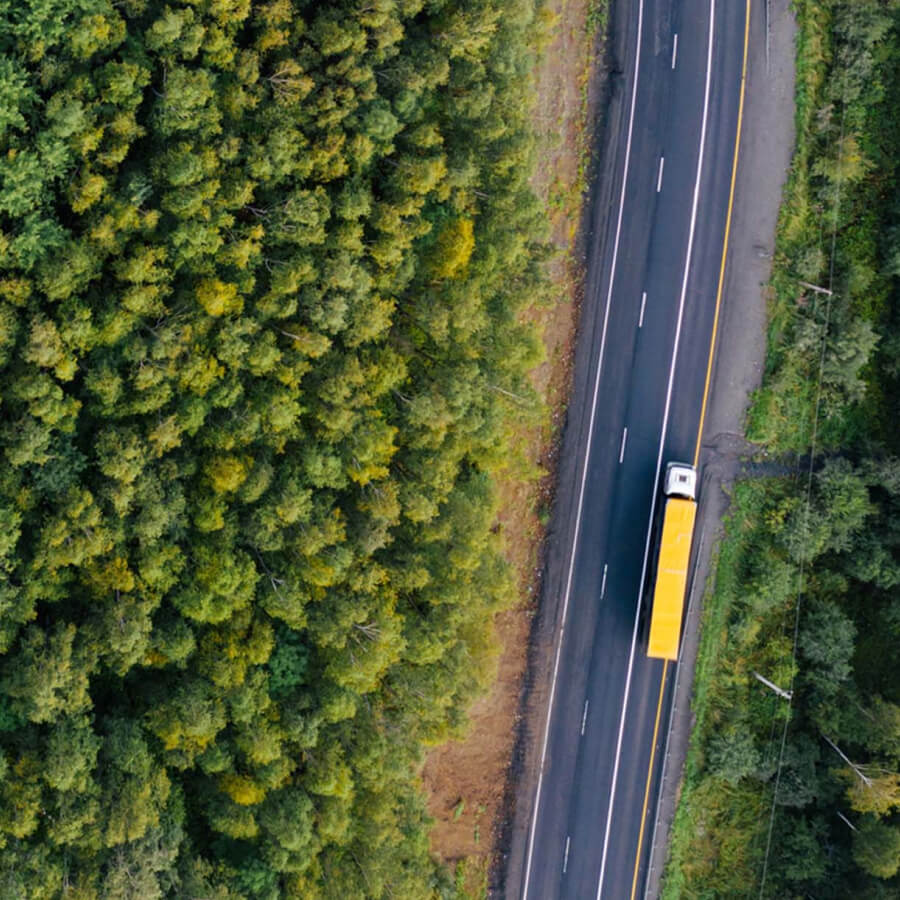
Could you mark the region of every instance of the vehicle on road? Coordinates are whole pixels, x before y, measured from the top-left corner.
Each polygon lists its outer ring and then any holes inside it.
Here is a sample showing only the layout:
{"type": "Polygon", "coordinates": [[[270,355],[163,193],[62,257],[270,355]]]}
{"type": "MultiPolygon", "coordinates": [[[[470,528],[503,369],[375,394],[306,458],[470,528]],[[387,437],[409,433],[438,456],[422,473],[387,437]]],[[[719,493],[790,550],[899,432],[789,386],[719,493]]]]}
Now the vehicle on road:
{"type": "Polygon", "coordinates": [[[682,618],[696,510],[697,472],[693,465],[671,461],[666,468],[663,490],[665,499],[662,514],[662,529],[659,544],[650,618],[650,626],[647,647],[647,657],[676,661],[678,656],[682,618]]]}

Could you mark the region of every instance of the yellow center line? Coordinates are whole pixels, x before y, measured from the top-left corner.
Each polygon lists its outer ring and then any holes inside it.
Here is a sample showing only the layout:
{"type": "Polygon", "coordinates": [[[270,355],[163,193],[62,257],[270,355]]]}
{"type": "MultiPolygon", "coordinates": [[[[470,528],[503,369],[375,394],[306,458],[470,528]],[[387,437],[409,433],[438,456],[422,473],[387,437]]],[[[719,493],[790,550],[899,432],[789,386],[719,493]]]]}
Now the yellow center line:
{"type": "Polygon", "coordinates": [[[667,674],[668,660],[664,660],[656,713],[651,750],[646,782],[644,799],[640,825],[638,845],[635,861],[631,894],[631,900],[634,900],[637,888],[639,868],[644,831],[648,806],[658,733],[661,716],[664,688],[667,674]]]}
{"type": "MultiPolygon", "coordinates": [[[[712,372],[723,291],[738,166],[746,86],[751,0],[746,0],[744,41],[739,105],[730,186],[714,316],[697,438],[693,462],[694,466],[698,464],[712,372]]],[[[665,661],[660,686],[650,759],[647,775],[631,894],[633,900],[636,894],[644,833],[646,822],[655,756],[668,663],[665,661]]]]}
{"type": "Polygon", "coordinates": [[[730,188],[715,308],[713,327],[712,331],[699,425],[693,463],[696,468],[698,463],[707,406],[716,342],[721,302],[723,291],[736,181],[738,166],[740,142],[745,95],[748,51],[751,0],[746,1],[744,44],[738,118],[736,132],[730,188]]]}

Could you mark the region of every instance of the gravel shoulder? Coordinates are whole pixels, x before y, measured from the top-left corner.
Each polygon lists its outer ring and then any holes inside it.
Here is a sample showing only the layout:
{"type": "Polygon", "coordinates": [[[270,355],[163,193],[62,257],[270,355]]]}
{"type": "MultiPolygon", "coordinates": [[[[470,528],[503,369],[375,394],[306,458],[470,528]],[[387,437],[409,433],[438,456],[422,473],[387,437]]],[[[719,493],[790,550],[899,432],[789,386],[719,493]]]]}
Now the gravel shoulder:
{"type": "Polygon", "coordinates": [[[702,482],[700,511],[697,528],[695,568],[688,605],[681,661],[678,667],[673,707],[664,756],[662,781],[652,840],[650,867],[645,897],[657,898],[667,854],[668,836],[677,804],[693,721],[690,707],[703,597],[714,575],[714,552],[721,535],[722,518],[727,511],[729,489],[754,447],[743,440],[744,419],[751,393],[760,385],[766,349],[766,286],[770,276],[776,224],[783,188],[794,147],[794,46],[796,25],[787,0],[757,2],[752,12],[744,115],[723,301],[714,370],[701,455],[702,482]]]}

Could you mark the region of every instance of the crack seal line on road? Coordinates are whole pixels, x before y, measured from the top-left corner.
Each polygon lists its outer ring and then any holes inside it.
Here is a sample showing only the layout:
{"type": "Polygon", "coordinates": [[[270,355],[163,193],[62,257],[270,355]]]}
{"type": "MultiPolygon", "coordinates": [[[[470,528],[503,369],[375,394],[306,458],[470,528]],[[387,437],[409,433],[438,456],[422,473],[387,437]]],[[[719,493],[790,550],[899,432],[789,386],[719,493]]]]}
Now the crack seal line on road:
{"type": "MultiPolygon", "coordinates": [[[[709,13],[710,17],[708,39],[707,65],[703,112],[698,157],[697,173],[694,187],[690,225],[674,344],[667,389],[654,484],[659,482],[675,374],[695,233],[707,130],[712,67],[712,60],[715,14],[715,0],[710,0],[709,13]]],[[[637,603],[617,740],[612,779],[596,898],[601,900],[609,845],[609,841],[627,708],[632,676],[643,588],[646,577],[653,523],[656,504],[656,492],[654,489],[651,504],[640,585],[637,603]]]]}
{"type": "Polygon", "coordinates": [[[525,878],[522,897],[527,900],[535,837],[553,706],[555,695],[559,664],[574,570],[574,566],[581,520],[593,431],[612,295],[623,217],[632,141],[641,48],[644,5],[643,0],[638,1],[638,21],[632,95],[631,99],[622,184],[602,333],[593,393],[589,426],[576,515],[576,519],[558,640],[545,725],[537,786],[525,867],[525,878]]]}

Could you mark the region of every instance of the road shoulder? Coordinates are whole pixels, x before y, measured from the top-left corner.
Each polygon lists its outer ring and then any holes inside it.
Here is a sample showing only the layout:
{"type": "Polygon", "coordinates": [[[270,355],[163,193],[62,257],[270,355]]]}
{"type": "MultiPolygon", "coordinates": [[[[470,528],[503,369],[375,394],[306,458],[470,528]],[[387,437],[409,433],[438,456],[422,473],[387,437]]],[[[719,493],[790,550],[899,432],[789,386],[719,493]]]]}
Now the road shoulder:
{"type": "Polygon", "coordinates": [[[672,712],[663,759],[663,773],[654,827],[646,898],[657,898],[667,854],[668,837],[678,800],[693,721],[690,707],[703,597],[714,574],[714,559],[731,486],[752,449],[743,438],[745,415],[752,391],[759,387],[765,355],[766,310],[765,293],[770,273],[777,215],[794,145],[794,60],[795,22],[787,0],[774,0],[753,4],[744,116],[725,284],[712,383],[700,460],[703,479],[696,542],[695,569],[689,598],[681,660],[678,667],[672,712]]]}
{"type": "Polygon", "coordinates": [[[595,67],[590,89],[596,100],[596,116],[592,130],[594,153],[591,168],[589,195],[583,208],[580,230],[586,268],[582,303],[579,313],[571,386],[559,450],[555,496],[540,560],[540,594],[529,637],[527,665],[519,701],[514,748],[507,776],[503,816],[500,822],[490,896],[518,900],[522,893],[530,827],[541,764],[541,751],[552,681],[553,661],[562,620],[566,575],[574,533],[580,465],[587,440],[592,395],[593,349],[603,325],[599,266],[586,265],[592,259],[603,259],[611,212],[621,186],[621,174],[615,164],[624,144],[628,96],[622,69],[626,59],[627,23],[631,22],[634,0],[611,0],[604,58],[595,67]]]}

